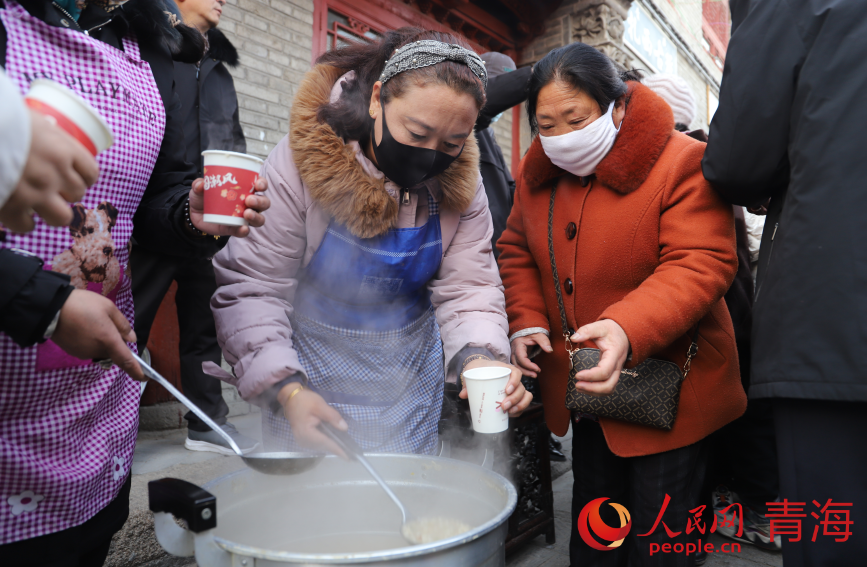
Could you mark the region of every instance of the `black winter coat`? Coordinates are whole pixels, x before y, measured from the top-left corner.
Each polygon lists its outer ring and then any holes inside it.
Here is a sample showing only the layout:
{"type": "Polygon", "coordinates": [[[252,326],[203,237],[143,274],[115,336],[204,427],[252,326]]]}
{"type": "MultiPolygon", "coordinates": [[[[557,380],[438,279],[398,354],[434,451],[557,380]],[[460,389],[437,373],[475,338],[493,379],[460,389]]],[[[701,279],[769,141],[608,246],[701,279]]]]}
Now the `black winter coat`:
{"type": "Polygon", "coordinates": [[[718,108],[710,128],[710,139],[703,161],[703,174],[725,198],[738,205],[753,205],[772,199],[764,232],[753,315],[751,397],[772,397],[867,401],[867,375],[863,363],[867,347],[867,271],[867,195],[863,137],[867,126],[867,111],[863,103],[867,86],[867,17],[863,0],[766,0],[741,4],[747,8],[729,44],[718,108]]]}
{"type": "MultiPolygon", "coordinates": [[[[166,123],[165,134],[152,175],[134,219],[134,237],[139,244],[180,256],[211,257],[217,252],[219,243],[212,238],[198,238],[185,228],[184,207],[192,182],[198,176],[195,166],[184,159],[183,118],[178,96],[173,87],[173,58],[188,61],[199,61],[205,44],[199,32],[185,26],[171,27],[165,14],[164,0],[131,0],[119,9],[109,12],[96,5],[90,5],[81,13],[76,29],[86,29],[92,37],[121,49],[121,40],[131,29],[138,37],[142,58],[149,63],[166,109],[166,123]]],[[[68,280],[41,269],[41,262],[36,259],[18,256],[6,249],[0,252],[0,331],[5,332],[20,345],[29,346],[39,340],[59,307],[71,291],[68,280]]],[[[17,0],[31,15],[53,26],[71,28],[69,20],[48,0],[17,0]]],[[[7,38],[5,29],[0,22],[0,64],[5,67],[7,38]]]]}
{"type": "Polygon", "coordinates": [[[494,117],[524,101],[528,95],[528,82],[533,68],[528,67],[490,78],[488,82],[486,94],[487,102],[479,116],[475,127],[480,155],[480,169],[492,217],[494,232],[492,240],[495,258],[500,254],[495,244],[505,229],[507,220],[512,208],[515,184],[501,150],[495,139],[491,124],[494,117]]]}
{"type": "Polygon", "coordinates": [[[235,48],[219,29],[212,29],[207,33],[209,49],[201,62],[193,64],[175,61],[174,66],[175,87],[180,99],[181,106],[185,111],[183,130],[186,147],[186,159],[198,167],[200,173],[203,168],[201,152],[209,149],[246,153],[246,142],[239,118],[239,107],[233,79],[226,66],[236,67],[239,62],[238,54],[235,48]]]}

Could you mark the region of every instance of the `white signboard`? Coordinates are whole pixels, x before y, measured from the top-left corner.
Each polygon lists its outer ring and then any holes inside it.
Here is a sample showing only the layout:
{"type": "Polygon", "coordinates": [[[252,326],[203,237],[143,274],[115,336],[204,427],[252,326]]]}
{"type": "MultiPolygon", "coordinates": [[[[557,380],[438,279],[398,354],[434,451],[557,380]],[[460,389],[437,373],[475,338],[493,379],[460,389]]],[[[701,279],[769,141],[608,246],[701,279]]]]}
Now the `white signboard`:
{"type": "Polygon", "coordinates": [[[637,2],[633,2],[629,10],[625,25],[624,39],[627,46],[641,58],[652,69],[648,70],[658,73],[677,74],[677,49],[675,45],[658,26],[648,13],[637,2]]]}

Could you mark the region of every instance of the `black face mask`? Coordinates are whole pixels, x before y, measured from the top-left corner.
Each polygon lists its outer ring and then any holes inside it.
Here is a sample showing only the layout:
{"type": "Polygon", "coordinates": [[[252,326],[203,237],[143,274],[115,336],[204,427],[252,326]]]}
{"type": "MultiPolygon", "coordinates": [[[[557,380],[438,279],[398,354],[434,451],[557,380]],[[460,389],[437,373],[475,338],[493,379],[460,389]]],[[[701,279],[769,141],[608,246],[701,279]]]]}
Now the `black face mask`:
{"type": "MultiPolygon", "coordinates": [[[[445,171],[461,153],[463,149],[455,156],[432,149],[416,147],[400,143],[394,139],[387,127],[384,106],[382,112],[382,138],[378,147],[374,139],[372,143],[379,170],[389,179],[402,188],[412,187],[445,171]]],[[[376,136],[372,131],[371,135],[376,136]]]]}

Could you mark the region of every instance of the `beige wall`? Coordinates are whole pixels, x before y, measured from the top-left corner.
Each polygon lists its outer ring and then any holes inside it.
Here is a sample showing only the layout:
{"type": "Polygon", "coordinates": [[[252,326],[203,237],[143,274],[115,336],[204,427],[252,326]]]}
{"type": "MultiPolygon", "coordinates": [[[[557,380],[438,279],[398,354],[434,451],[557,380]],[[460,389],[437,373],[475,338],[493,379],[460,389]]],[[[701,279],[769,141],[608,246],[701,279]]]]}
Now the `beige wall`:
{"type": "Polygon", "coordinates": [[[241,122],[247,139],[248,153],[265,157],[288,131],[288,120],[292,100],[305,72],[309,70],[312,54],[313,20],[313,0],[227,0],[220,26],[238,50],[241,62],[237,69],[232,70],[239,99],[241,122]]]}
{"type": "Polygon", "coordinates": [[[680,53],[678,59],[678,75],[686,80],[694,94],[696,105],[696,113],[695,118],[690,126],[691,129],[702,129],[708,132],[707,107],[707,94],[708,84],[704,79],[687,61],[680,53]]]}

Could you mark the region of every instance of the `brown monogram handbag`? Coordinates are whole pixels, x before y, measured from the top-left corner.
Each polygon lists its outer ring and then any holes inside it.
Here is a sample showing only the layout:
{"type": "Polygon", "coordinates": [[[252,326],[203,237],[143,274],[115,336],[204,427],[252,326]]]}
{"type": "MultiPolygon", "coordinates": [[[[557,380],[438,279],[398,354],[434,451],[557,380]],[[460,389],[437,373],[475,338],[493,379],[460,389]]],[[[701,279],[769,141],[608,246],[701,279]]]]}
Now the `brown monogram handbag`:
{"type": "Polygon", "coordinates": [[[676,417],[681,385],[690,370],[691,362],[698,351],[698,325],[695,329],[682,372],[674,362],[650,358],[632,369],[623,369],[614,391],[607,396],[595,396],[577,391],[574,377],[578,372],[597,366],[600,358],[600,349],[582,348],[573,350],[554,253],[553,238],[553,216],[556,186],[552,187],[548,219],[548,237],[549,251],[566,349],[570,356],[570,369],[566,395],[566,407],[574,411],[628,421],[665,430],[671,430],[676,417]]]}

